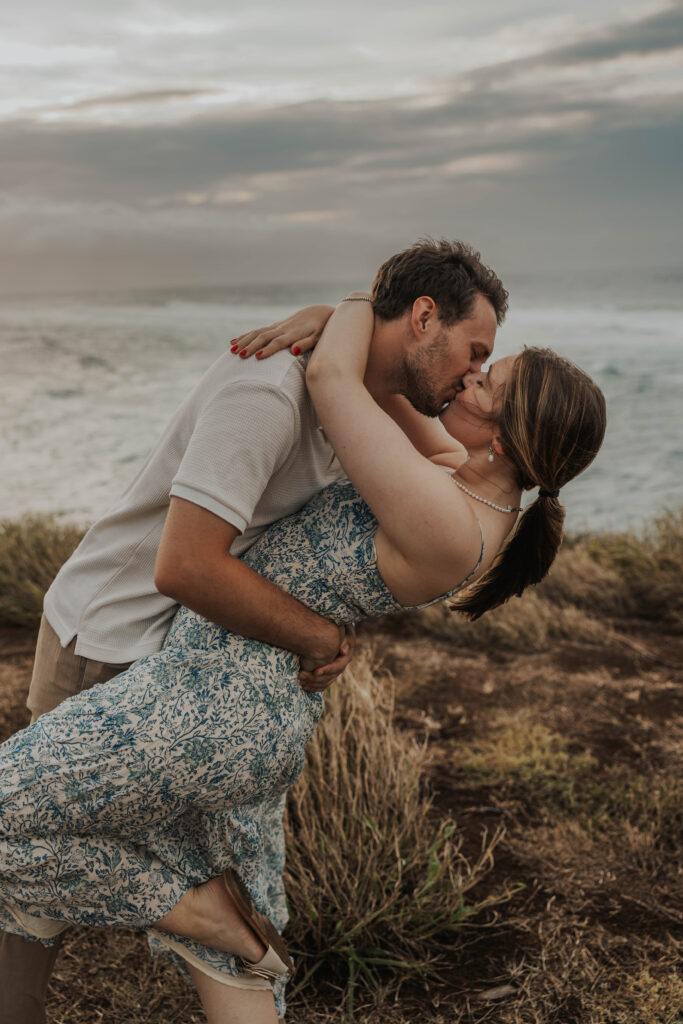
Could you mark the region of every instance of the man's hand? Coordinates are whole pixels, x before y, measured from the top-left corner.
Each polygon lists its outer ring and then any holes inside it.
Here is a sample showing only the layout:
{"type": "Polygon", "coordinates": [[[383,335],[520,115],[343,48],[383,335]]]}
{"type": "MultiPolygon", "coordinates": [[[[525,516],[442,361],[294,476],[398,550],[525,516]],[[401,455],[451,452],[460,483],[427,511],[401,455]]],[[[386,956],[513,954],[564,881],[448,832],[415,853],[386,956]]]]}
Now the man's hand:
{"type": "Polygon", "coordinates": [[[352,660],[356,642],[356,636],[353,627],[347,626],[345,630],[345,637],[341,645],[337,658],[332,662],[323,666],[317,666],[311,659],[301,658],[301,669],[299,675],[299,680],[302,688],[308,692],[322,692],[341,674],[352,660]]]}
{"type": "Polygon", "coordinates": [[[285,348],[289,348],[293,355],[297,356],[313,348],[317,342],[327,321],[335,307],[324,305],[311,305],[274,324],[248,332],[232,341],[230,351],[242,358],[247,358],[254,354],[259,359],[266,358],[285,348]]]}

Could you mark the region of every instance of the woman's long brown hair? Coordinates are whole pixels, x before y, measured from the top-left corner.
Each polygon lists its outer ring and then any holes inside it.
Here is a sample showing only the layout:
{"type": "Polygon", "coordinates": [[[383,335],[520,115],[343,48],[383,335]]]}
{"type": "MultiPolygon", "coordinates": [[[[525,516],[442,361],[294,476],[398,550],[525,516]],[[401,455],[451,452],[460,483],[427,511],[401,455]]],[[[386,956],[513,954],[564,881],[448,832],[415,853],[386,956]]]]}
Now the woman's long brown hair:
{"type": "MultiPolygon", "coordinates": [[[[516,468],[520,486],[525,490],[538,486],[545,492],[555,492],[584,470],[596,456],[605,434],[606,414],[604,395],[590,377],[572,363],[548,349],[524,348],[515,361],[511,377],[506,386],[501,409],[495,417],[496,428],[501,437],[504,453],[516,468]]],[[[548,572],[561,544],[565,511],[558,498],[540,495],[522,513],[514,531],[489,570],[476,582],[451,603],[451,607],[472,619],[522,593],[530,585],[538,583],[548,572]]]]}

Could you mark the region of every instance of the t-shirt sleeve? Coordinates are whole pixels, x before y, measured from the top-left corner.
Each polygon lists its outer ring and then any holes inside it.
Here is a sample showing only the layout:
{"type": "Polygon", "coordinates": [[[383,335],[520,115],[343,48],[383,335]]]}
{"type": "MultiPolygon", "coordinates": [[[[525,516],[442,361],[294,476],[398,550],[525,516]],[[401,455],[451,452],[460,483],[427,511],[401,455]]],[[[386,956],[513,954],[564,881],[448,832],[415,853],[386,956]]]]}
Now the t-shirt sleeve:
{"type": "Polygon", "coordinates": [[[291,399],[274,387],[263,383],[242,380],[228,384],[209,400],[198,416],[186,450],[172,484],[170,493],[207,509],[243,532],[252,520],[254,511],[273,474],[284,464],[292,449],[299,431],[298,411],[291,399]]]}

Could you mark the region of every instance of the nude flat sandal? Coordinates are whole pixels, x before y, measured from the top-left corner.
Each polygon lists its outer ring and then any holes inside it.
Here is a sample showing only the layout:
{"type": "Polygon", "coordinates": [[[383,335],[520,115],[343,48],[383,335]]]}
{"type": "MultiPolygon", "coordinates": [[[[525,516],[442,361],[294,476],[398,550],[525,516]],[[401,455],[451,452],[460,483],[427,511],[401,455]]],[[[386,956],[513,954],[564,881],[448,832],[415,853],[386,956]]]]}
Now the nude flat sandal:
{"type": "Polygon", "coordinates": [[[254,974],[272,981],[284,975],[294,973],[294,965],[288,953],[286,943],[271,921],[264,915],[257,911],[246,887],[237,873],[232,869],[225,869],[222,878],[227,892],[241,916],[266,948],[266,953],[260,961],[254,963],[243,960],[245,969],[254,974]]]}

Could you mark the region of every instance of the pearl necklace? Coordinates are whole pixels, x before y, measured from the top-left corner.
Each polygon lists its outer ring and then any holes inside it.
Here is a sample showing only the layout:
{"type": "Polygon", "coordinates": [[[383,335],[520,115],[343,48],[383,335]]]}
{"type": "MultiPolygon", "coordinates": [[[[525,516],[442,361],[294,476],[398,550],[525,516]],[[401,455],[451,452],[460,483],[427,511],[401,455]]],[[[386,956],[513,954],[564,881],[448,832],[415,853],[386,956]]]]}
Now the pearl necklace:
{"type": "Polygon", "coordinates": [[[519,512],[522,511],[522,507],[502,506],[498,505],[489,500],[482,497],[476,494],[455,478],[455,476],[451,476],[453,483],[471,497],[487,505],[495,510],[505,513],[519,512]]]}

